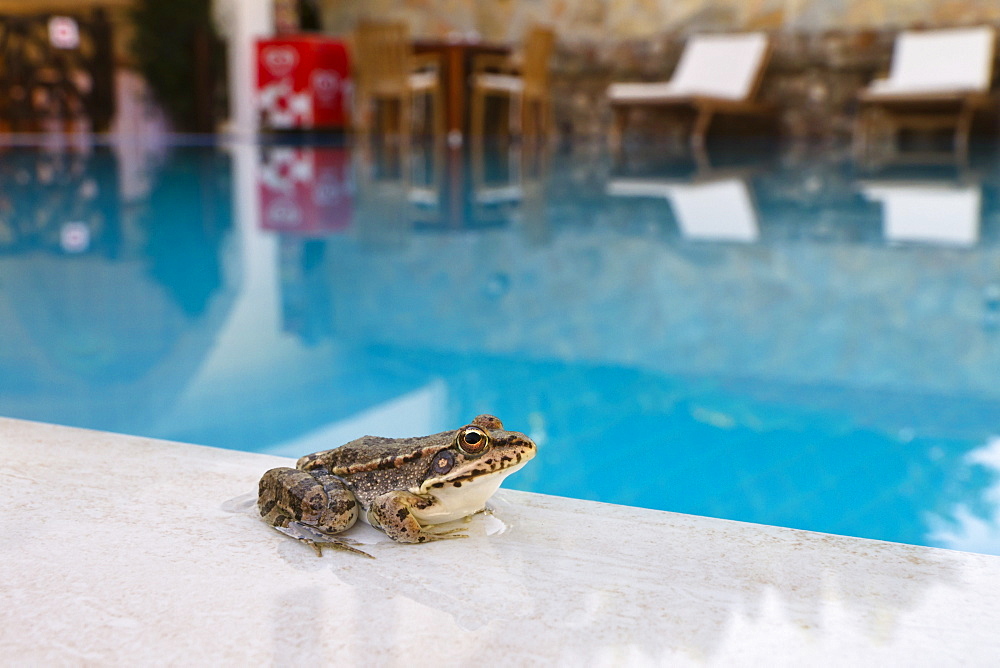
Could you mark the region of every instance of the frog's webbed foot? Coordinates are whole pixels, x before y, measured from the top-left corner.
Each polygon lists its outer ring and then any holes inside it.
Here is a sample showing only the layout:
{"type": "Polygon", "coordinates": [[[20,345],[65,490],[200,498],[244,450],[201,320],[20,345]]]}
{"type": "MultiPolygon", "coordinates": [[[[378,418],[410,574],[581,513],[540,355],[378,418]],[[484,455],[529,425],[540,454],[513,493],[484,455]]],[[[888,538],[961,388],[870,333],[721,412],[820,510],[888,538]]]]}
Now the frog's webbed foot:
{"type": "Polygon", "coordinates": [[[325,541],[315,541],[307,539],[303,541],[312,546],[318,557],[322,557],[322,550],[324,547],[337,549],[347,551],[373,559],[375,559],[374,556],[362,550],[356,548],[347,543],[344,539],[335,539],[331,538],[325,541]]]}
{"type": "Polygon", "coordinates": [[[277,526],[273,527],[280,532],[307,544],[315,551],[318,557],[322,557],[322,551],[324,547],[351,552],[374,559],[374,556],[352,546],[360,544],[358,542],[347,538],[330,536],[321,532],[310,526],[293,521],[282,527],[277,526]]]}

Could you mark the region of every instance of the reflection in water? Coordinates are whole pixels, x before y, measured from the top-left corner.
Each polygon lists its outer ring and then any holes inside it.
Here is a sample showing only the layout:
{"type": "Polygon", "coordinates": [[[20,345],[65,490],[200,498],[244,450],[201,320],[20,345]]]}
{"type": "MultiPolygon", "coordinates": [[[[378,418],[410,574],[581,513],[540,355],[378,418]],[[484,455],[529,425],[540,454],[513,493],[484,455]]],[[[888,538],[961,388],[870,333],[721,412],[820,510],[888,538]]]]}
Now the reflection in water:
{"type": "Polygon", "coordinates": [[[538,228],[545,196],[543,188],[548,167],[549,151],[541,149],[528,149],[517,144],[486,150],[479,142],[467,151],[449,148],[440,143],[426,142],[401,147],[364,144],[356,150],[359,199],[358,219],[367,231],[366,237],[374,243],[402,242],[413,231],[479,230],[494,227],[503,227],[522,220],[528,228],[538,228]]]}
{"type": "Polygon", "coordinates": [[[188,316],[199,316],[204,313],[211,297],[217,293],[222,284],[220,246],[232,227],[230,168],[228,159],[223,154],[199,150],[179,151],[160,166],[144,209],[137,212],[137,223],[145,232],[145,255],[148,260],[150,275],[161,285],[188,316]],[[177,271],[182,262],[185,271],[177,271]]]}
{"type": "MultiPolygon", "coordinates": [[[[374,245],[389,245],[403,242],[410,229],[408,192],[410,181],[408,151],[385,148],[385,153],[371,153],[374,148],[364,143],[355,153],[355,172],[357,180],[357,236],[374,245]]],[[[414,206],[421,208],[427,207],[434,208],[435,198],[425,194],[414,206]]],[[[425,185],[428,190],[433,190],[431,186],[425,185]]]]}
{"type": "Polygon", "coordinates": [[[612,196],[663,198],[670,202],[681,233],[685,238],[695,240],[753,242],[759,238],[759,226],[755,209],[747,184],[743,179],[731,177],[721,177],[690,182],[654,181],[635,179],[614,179],[608,183],[608,194],[612,196]]]}
{"type": "Polygon", "coordinates": [[[471,155],[472,184],[470,193],[471,205],[469,217],[479,227],[503,226],[518,220],[535,240],[544,239],[546,194],[545,188],[550,156],[547,150],[515,143],[490,149],[484,146],[483,141],[475,141],[473,145],[471,155]]]}
{"type": "Polygon", "coordinates": [[[25,150],[14,148],[3,149],[0,169],[0,253],[39,251],[75,254],[87,253],[113,257],[118,254],[123,232],[118,195],[118,176],[114,156],[108,148],[86,147],[82,150],[25,150]]]}
{"type": "Polygon", "coordinates": [[[885,238],[890,241],[906,243],[910,242],[962,246],[973,246],[979,240],[979,224],[981,200],[981,192],[978,184],[972,185],[955,184],[950,182],[906,182],[878,181],[864,184],[861,189],[868,199],[882,203],[885,238]]]}
{"type": "Polygon", "coordinates": [[[344,147],[293,147],[280,145],[265,147],[262,152],[258,181],[261,223],[264,229],[300,236],[313,237],[321,236],[349,228],[352,223],[354,185],[350,169],[350,153],[344,147]]]}
{"type": "Polygon", "coordinates": [[[998,474],[976,450],[999,434],[997,286],[996,184],[986,180],[940,183],[934,190],[953,194],[945,231],[910,233],[924,243],[897,246],[894,182],[859,184],[844,165],[783,163],[682,170],[652,166],[611,178],[600,158],[529,151],[515,145],[466,153],[432,145],[399,149],[238,145],[224,149],[175,149],[152,164],[152,191],[121,201],[116,192],[118,165],[109,151],[61,155],[18,149],[1,167],[0,273],[0,414],[294,455],[368,433],[400,437],[454,428],[480,412],[494,412],[544,445],[541,458],[510,483],[522,489],[863,536],[1000,551],[993,494],[998,474]],[[657,466],[621,466],[655,452],[657,466]],[[879,204],[861,196],[877,187],[879,204]]]}
{"type": "Polygon", "coordinates": [[[279,245],[281,304],[281,318],[283,331],[295,334],[303,343],[314,345],[332,336],[332,319],[334,306],[330,292],[330,285],[323,270],[327,245],[325,241],[285,234],[281,237],[279,245]]]}
{"type": "Polygon", "coordinates": [[[146,200],[123,205],[117,189],[119,165],[110,149],[99,146],[88,152],[54,153],[12,148],[0,190],[12,206],[7,222],[14,229],[6,260],[0,267],[4,317],[0,320],[5,344],[0,350],[0,387],[4,414],[63,423],[142,433],[153,417],[181,389],[205,353],[214,321],[225,308],[220,302],[212,315],[206,313],[208,301],[219,292],[219,245],[230,224],[227,196],[230,165],[215,151],[178,151],[164,164],[146,200]],[[66,249],[66,226],[76,228],[74,246],[66,249]]]}
{"type": "Polygon", "coordinates": [[[968,468],[963,470],[966,475],[982,477],[985,473],[989,483],[985,488],[977,488],[978,494],[966,494],[949,509],[940,514],[930,514],[929,521],[932,530],[929,537],[935,544],[959,550],[974,552],[997,553],[1000,548],[1000,437],[994,436],[983,445],[966,453],[963,460],[968,468]]]}

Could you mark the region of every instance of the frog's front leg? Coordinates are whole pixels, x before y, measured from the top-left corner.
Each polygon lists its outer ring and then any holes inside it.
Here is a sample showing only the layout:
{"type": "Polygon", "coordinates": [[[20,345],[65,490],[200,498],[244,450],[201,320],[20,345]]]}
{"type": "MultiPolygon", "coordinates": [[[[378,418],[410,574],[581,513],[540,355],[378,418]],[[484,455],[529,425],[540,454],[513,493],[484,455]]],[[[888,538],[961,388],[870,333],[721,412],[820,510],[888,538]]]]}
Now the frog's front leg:
{"type": "Polygon", "coordinates": [[[434,500],[405,491],[391,491],[374,499],[368,511],[368,517],[372,524],[379,527],[393,540],[404,543],[422,543],[436,540],[465,537],[467,536],[455,533],[459,529],[432,532],[425,529],[414,516],[413,509],[422,509],[431,505],[434,500]]]}
{"type": "Polygon", "coordinates": [[[258,509],[262,518],[281,532],[307,543],[315,549],[318,555],[322,555],[322,546],[327,545],[371,556],[348,545],[345,540],[331,537],[353,526],[358,517],[358,504],[354,495],[341,480],[321,470],[311,471],[283,467],[267,471],[262,477],[259,484],[258,509]]]}

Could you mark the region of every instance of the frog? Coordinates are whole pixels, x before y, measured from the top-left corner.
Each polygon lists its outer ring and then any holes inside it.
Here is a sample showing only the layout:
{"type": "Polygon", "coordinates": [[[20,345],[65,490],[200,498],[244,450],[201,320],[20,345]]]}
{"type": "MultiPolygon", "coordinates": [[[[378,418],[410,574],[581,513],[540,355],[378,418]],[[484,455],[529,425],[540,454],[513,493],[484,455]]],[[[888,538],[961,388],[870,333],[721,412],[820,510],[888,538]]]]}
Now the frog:
{"type": "Polygon", "coordinates": [[[441,525],[488,511],[486,503],[506,477],[523,468],[537,453],[536,443],[523,433],[506,430],[499,418],[483,413],[461,428],[420,437],[400,438],[365,436],[335,448],[306,455],[297,460],[295,467],[278,467],[265,472],[259,482],[257,508],[264,521],[276,529],[311,546],[320,557],[325,546],[373,557],[341,534],[361,519],[397,542],[412,544],[467,537],[462,528],[445,528],[441,525]]]}

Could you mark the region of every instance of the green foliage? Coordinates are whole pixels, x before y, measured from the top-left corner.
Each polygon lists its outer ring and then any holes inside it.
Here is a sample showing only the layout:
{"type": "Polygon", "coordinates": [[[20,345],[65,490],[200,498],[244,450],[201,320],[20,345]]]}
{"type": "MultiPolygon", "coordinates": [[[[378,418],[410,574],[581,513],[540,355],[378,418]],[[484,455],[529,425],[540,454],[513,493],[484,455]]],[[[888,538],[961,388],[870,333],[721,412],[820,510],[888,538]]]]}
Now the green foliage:
{"type": "Polygon", "coordinates": [[[135,34],[131,49],[142,73],[149,83],[159,103],[166,111],[178,131],[211,131],[214,92],[220,88],[217,73],[222,72],[222,47],[213,27],[210,0],[137,0],[132,11],[135,34]]]}

